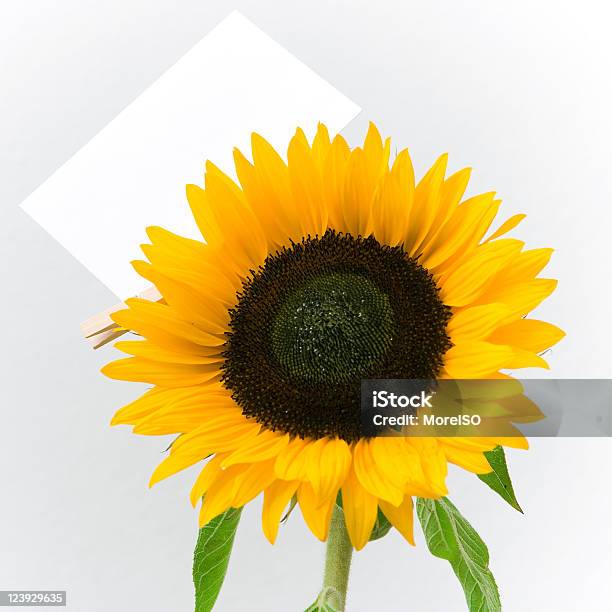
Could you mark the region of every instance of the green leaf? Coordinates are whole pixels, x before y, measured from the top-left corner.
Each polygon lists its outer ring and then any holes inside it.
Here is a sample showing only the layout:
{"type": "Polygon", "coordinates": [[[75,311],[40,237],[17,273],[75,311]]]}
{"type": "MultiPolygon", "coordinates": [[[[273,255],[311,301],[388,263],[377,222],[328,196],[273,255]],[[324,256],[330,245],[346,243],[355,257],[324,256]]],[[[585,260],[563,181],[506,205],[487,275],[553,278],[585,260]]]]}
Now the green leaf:
{"type": "Polygon", "coordinates": [[[370,537],[370,541],[374,541],[383,537],[388,533],[391,528],[391,524],[383,513],[379,507],[377,518],[371,533],[370,537]]]}
{"type": "Polygon", "coordinates": [[[333,607],[328,604],[320,604],[316,602],[311,605],[311,606],[307,608],[305,612],[338,612],[340,611],[333,607]]]}
{"type": "Polygon", "coordinates": [[[488,485],[491,489],[497,493],[514,508],[523,514],[523,511],[516,498],[508,470],[503,447],[498,446],[492,450],[484,453],[489,463],[493,469],[490,473],[478,475],[478,478],[488,485]]]}
{"type": "Polygon", "coordinates": [[[339,608],[335,607],[335,604],[341,600],[341,597],[337,591],[332,587],[326,587],[319,595],[315,602],[304,611],[307,612],[340,612],[339,608]]]}
{"type": "Polygon", "coordinates": [[[200,529],[194,554],[193,573],[193,579],[195,587],[195,612],[210,612],[220,592],[226,573],[237,527],[241,516],[242,508],[231,508],[213,519],[200,529]]]}
{"type": "Polygon", "coordinates": [[[449,561],[462,586],[470,612],[498,612],[502,609],[498,591],[493,575],[488,567],[489,557],[487,547],[473,528],[447,498],[436,500],[417,498],[417,514],[423,530],[429,550],[433,555],[449,561]]]}

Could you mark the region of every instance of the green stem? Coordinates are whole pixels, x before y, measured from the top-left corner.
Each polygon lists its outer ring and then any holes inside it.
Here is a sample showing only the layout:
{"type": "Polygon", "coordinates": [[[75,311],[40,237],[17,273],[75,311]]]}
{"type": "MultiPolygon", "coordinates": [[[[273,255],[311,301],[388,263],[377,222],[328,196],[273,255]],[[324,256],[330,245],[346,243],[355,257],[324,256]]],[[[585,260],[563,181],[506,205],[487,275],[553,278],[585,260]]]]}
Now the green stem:
{"type": "Polygon", "coordinates": [[[341,612],[345,611],[345,603],[353,548],[346,528],[343,510],[338,505],[334,506],[327,543],[325,568],[322,594],[326,592],[335,597],[339,601],[333,602],[336,608],[341,612]]]}

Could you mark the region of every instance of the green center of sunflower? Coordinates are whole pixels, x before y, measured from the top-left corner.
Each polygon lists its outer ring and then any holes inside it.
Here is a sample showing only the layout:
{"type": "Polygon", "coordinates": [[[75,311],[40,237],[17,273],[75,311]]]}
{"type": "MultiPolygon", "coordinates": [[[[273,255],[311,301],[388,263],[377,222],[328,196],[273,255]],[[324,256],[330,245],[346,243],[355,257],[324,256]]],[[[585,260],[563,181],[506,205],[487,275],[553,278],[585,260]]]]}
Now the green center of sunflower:
{"type": "Polygon", "coordinates": [[[355,273],[333,272],[311,280],[292,292],[280,308],[273,325],[271,335],[272,348],[280,365],[294,378],[315,383],[335,383],[349,379],[380,362],[391,345],[394,329],[393,313],[387,295],[368,279],[355,273]]]}
{"type": "Polygon", "coordinates": [[[452,346],[445,329],[452,311],[440,299],[438,287],[430,273],[399,246],[391,247],[381,244],[373,237],[355,237],[330,230],[320,237],[306,238],[269,256],[260,268],[250,273],[237,297],[236,307],[231,312],[222,368],[222,381],[246,416],[255,419],[266,428],[305,438],[337,437],[350,442],[372,434],[364,431],[361,424],[360,401],[361,379],[404,379],[431,380],[436,378],[442,366],[444,353],[452,346]]]}

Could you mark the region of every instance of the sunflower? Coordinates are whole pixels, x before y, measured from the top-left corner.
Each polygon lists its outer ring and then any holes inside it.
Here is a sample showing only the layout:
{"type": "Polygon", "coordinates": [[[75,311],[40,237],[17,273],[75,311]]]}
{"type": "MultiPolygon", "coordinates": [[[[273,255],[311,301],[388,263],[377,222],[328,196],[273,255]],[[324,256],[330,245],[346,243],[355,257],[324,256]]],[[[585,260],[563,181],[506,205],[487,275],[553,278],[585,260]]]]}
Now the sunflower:
{"type": "Polygon", "coordinates": [[[557,281],[537,277],[551,256],[552,249],[525,250],[521,240],[505,237],[525,216],[514,215],[489,234],[501,202],[491,192],[463,199],[471,169],[446,176],[447,155],[442,155],[417,184],[407,149],[390,161],[390,145],[371,124],[362,147],[351,148],[339,134],[332,139],[321,124],[311,144],[299,128],[289,143],[286,162],[261,135],[252,136],[252,162],[236,149],[234,155],[237,182],[207,161],[203,188],[189,184],[186,195],[204,242],[185,238],[158,227],[148,228],[150,243],[142,246],[147,261],[135,261],[135,271],[155,285],[163,298],[156,302],[135,298],[112,316],[116,324],[143,337],[115,344],[127,357],[108,364],[102,371],[111,378],[150,383],[153,388],[117,412],[111,423],[133,425],[135,434],[176,436],[168,455],[152,474],[151,485],[197,463],[205,462],[190,494],[193,505],[202,502],[199,518],[201,526],[231,507],[242,507],[263,492],[263,530],[270,543],[276,540],[280,517],[294,498],[310,530],[322,541],[327,538],[332,510],[340,493],[350,542],[358,550],[367,543],[380,511],[409,542],[413,543],[413,497],[439,498],[447,494],[445,479],[449,462],[476,474],[492,470],[484,454],[498,445],[527,448],[523,437],[472,438],[367,437],[360,428],[360,380],[373,378],[424,379],[502,377],[501,370],[548,366],[540,354],[564,335],[555,325],[524,317],[553,291],[557,281]]]}

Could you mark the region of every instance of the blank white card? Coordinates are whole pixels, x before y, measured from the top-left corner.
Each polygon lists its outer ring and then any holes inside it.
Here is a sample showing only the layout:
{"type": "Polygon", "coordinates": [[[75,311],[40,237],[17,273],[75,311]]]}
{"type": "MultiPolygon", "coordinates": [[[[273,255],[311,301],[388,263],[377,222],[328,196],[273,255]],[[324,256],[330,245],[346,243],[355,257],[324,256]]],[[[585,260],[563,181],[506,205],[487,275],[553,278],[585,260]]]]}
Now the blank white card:
{"type": "Polygon", "coordinates": [[[338,132],[360,112],[359,107],[339,92],[238,13],[233,12],[205,37],[24,201],[23,208],[31,216],[121,299],[140,293],[149,283],[135,274],[129,262],[142,256],[139,245],[146,241],[145,227],[158,224],[182,235],[198,236],[185,196],[185,184],[190,183],[202,184],[204,163],[208,158],[228,172],[232,173],[232,150],[235,145],[248,154],[251,132],[257,131],[283,152],[296,127],[301,126],[311,136],[318,121],[326,122],[331,132],[338,132]]]}

